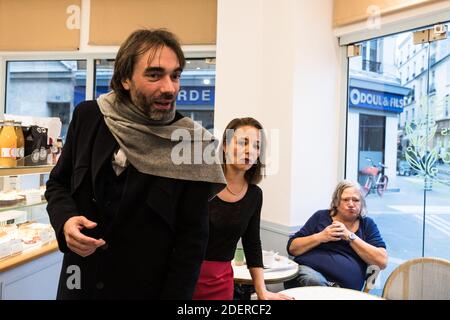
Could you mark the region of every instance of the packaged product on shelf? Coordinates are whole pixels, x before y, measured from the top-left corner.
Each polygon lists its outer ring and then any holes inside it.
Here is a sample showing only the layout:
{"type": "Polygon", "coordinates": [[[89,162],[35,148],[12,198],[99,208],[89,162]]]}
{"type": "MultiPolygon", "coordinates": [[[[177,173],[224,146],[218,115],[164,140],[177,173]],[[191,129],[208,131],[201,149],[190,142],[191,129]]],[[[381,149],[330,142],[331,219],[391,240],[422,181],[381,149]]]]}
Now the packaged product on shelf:
{"type": "MultiPolygon", "coordinates": [[[[48,144],[50,138],[55,141],[61,136],[62,124],[60,117],[43,117],[29,116],[9,114],[4,114],[5,119],[9,119],[22,122],[22,126],[25,127],[35,126],[42,127],[47,129],[47,135],[48,139],[45,144],[48,144]]],[[[26,138],[26,133],[29,130],[26,130],[24,134],[26,138]]]]}
{"type": "Polygon", "coordinates": [[[39,223],[33,222],[35,223],[24,224],[20,225],[18,229],[18,236],[22,241],[25,245],[38,244],[44,244],[54,239],[55,239],[55,234],[53,228],[48,224],[39,223]]]}
{"type": "Polygon", "coordinates": [[[25,204],[28,205],[38,204],[42,202],[42,193],[41,189],[30,189],[26,190],[20,191],[17,193],[25,198],[25,204]]]}
{"type": "Polygon", "coordinates": [[[51,142],[51,138],[49,138],[51,147],[50,146],[51,154],[50,153],[49,156],[48,164],[50,164],[55,165],[58,161],[62,150],[63,144],[62,140],[61,138],[57,138],[56,142],[52,141],[51,142]]]}
{"type": "Polygon", "coordinates": [[[18,227],[14,224],[9,224],[5,226],[0,226],[0,259],[19,253],[23,251],[23,245],[22,240],[18,238],[18,227]]]}
{"type": "Polygon", "coordinates": [[[37,247],[39,247],[48,243],[55,239],[55,233],[51,225],[47,224],[32,222],[33,221],[17,224],[0,225],[0,259],[7,258],[12,255],[20,253],[27,250],[32,250],[37,247]]]}
{"type": "Polygon", "coordinates": [[[5,177],[0,177],[0,190],[4,192],[8,192],[16,190],[20,190],[20,180],[18,176],[3,176],[5,177]]]}
{"type": "Polygon", "coordinates": [[[17,166],[24,166],[24,162],[25,144],[23,131],[22,126],[22,122],[20,121],[15,121],[15,130],[17,138],[17,143],[16,156],[17,166]]]}
{"type": "Polygon", "coordinates": [[[0,240],[0,259],[2,259],[9,256],[11,254],[11,250],[9,246],[9,240],[6,242],[2,241],[1,237],[0,240]]]}
{"type": "Polygon", "coordinates": [[[10,254],[13,255],[22,252],[24,248],[23,249],[23,244],[21,240],[19,239],[13,239],[9,241],[10,251],[11,249],[10,254]]]}
{"type": "Polygon", "coordinates": [[[57,153],[55,154],[54,163],[55,164],[57,163],[61,154],[63,146],[63,142],[62,138],[58,137],[60,138],[57,138],[57,153]]]}
{"type": "Polygon", "coordinates": [[[7,225],[23,223],[27,221],[27,213],[26,211],[14,210],[10,210],[6,211],[0,212],[0,226],[7,226],[7,225]]]}
{"type": "Polygon", "coordinates": [[[14,239],[18,238],[18,229],[17,225],[13,224],[8,224],[6,225],[0,225],[0,239],[2,243],[8,242],[12,239],[14,239]]]}
{"type": "Polygon", "coordinates": [[[47,158],[46,162],[48,165],[52,165],[53,163],[53,154],[55,151],[55,147],[52,138],[49,138],[49,141],[47,151],[47,158]]]}
{"type": "Polygon", "coordinates": [[[0,136],[0,167],[16,167],[16,162],[17,136],[15,131],[14,122],[12,121],[5,121],[1,127],[0,136]]]}
{"type": "Polygon", "coordinates": [[[25,165],[29,166],[36,165],[43,165],[47,164],[47,147],[47,128],[32,125],[29,129],[25,137],[25,165]]]}

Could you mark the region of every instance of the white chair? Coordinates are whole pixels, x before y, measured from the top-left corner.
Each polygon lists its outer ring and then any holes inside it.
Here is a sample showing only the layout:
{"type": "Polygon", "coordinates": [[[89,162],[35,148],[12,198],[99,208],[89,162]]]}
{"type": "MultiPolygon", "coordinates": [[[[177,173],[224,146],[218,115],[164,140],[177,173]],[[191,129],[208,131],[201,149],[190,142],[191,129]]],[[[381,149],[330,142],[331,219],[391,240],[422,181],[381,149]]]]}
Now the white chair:
{"type": "Polygon", "coordinates": [[[383,292],[383,298],[397,300],[450,300],[450,261],[438,258],[425,257],[409,260],[398,266],[391,274],[386,281],[383,292]]]}

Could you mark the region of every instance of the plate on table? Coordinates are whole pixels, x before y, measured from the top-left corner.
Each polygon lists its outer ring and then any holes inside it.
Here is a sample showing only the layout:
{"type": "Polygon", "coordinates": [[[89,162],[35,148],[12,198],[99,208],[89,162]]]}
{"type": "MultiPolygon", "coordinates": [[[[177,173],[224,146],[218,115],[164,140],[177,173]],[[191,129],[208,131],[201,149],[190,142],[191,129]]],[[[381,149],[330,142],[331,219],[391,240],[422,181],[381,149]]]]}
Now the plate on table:
{"type": "Polygon", "coordinates": [[[297,268],[298,264],[296,262],[292,261],[286,257],[278,256],[278,259],[275,259],[275,262],[269,267],[264,266],[264,272],[284,271],[297,268]]]}

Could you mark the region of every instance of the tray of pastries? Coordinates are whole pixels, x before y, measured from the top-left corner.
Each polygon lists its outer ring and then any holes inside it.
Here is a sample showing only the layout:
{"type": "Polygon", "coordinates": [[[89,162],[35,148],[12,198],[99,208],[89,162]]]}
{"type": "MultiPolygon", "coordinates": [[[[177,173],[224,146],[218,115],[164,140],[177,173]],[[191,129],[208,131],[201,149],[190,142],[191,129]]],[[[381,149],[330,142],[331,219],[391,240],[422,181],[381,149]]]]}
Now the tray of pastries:
{"type": "Polygon", "coordinates": [[[11,206],[17,205],[24,202],[25,201],[25,197],[24,196],[19,194],[15,191],[10,191],[12,192],[0,192],[0,207],[11,206]]]}

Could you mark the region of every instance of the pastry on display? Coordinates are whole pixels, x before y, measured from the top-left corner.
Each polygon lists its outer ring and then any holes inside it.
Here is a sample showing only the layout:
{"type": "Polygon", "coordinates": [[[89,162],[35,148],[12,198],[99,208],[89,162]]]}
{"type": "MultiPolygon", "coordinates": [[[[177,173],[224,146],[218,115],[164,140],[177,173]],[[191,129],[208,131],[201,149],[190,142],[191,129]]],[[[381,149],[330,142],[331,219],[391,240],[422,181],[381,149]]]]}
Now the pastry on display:
{"type": "Polygon", "coordinates": [[[13,224],[9,224],[7,225],[1,225],[0,228],[0,243],[8,242],[9,240],[17,238],[17,226],[13,224]]]}
{"type": "Polygon", "coordinates": [[[21,195],[17,194],[17,192],[16,191],[13,191],[9,192],[0,192],[0,207],[11,206],[16,205],[24,201],[25,199],[25,197],[21,195]]]}
{"type": "Polygon", "coordinates": [[[48,224],[37,223],[33,222],[34,223],[28,223],[20,225],[19,228],[18,236],[22,241],[23,243],[28,245],[33,244],[43,244],[55,238],[55,235],[52,227],[48,224]]]}

